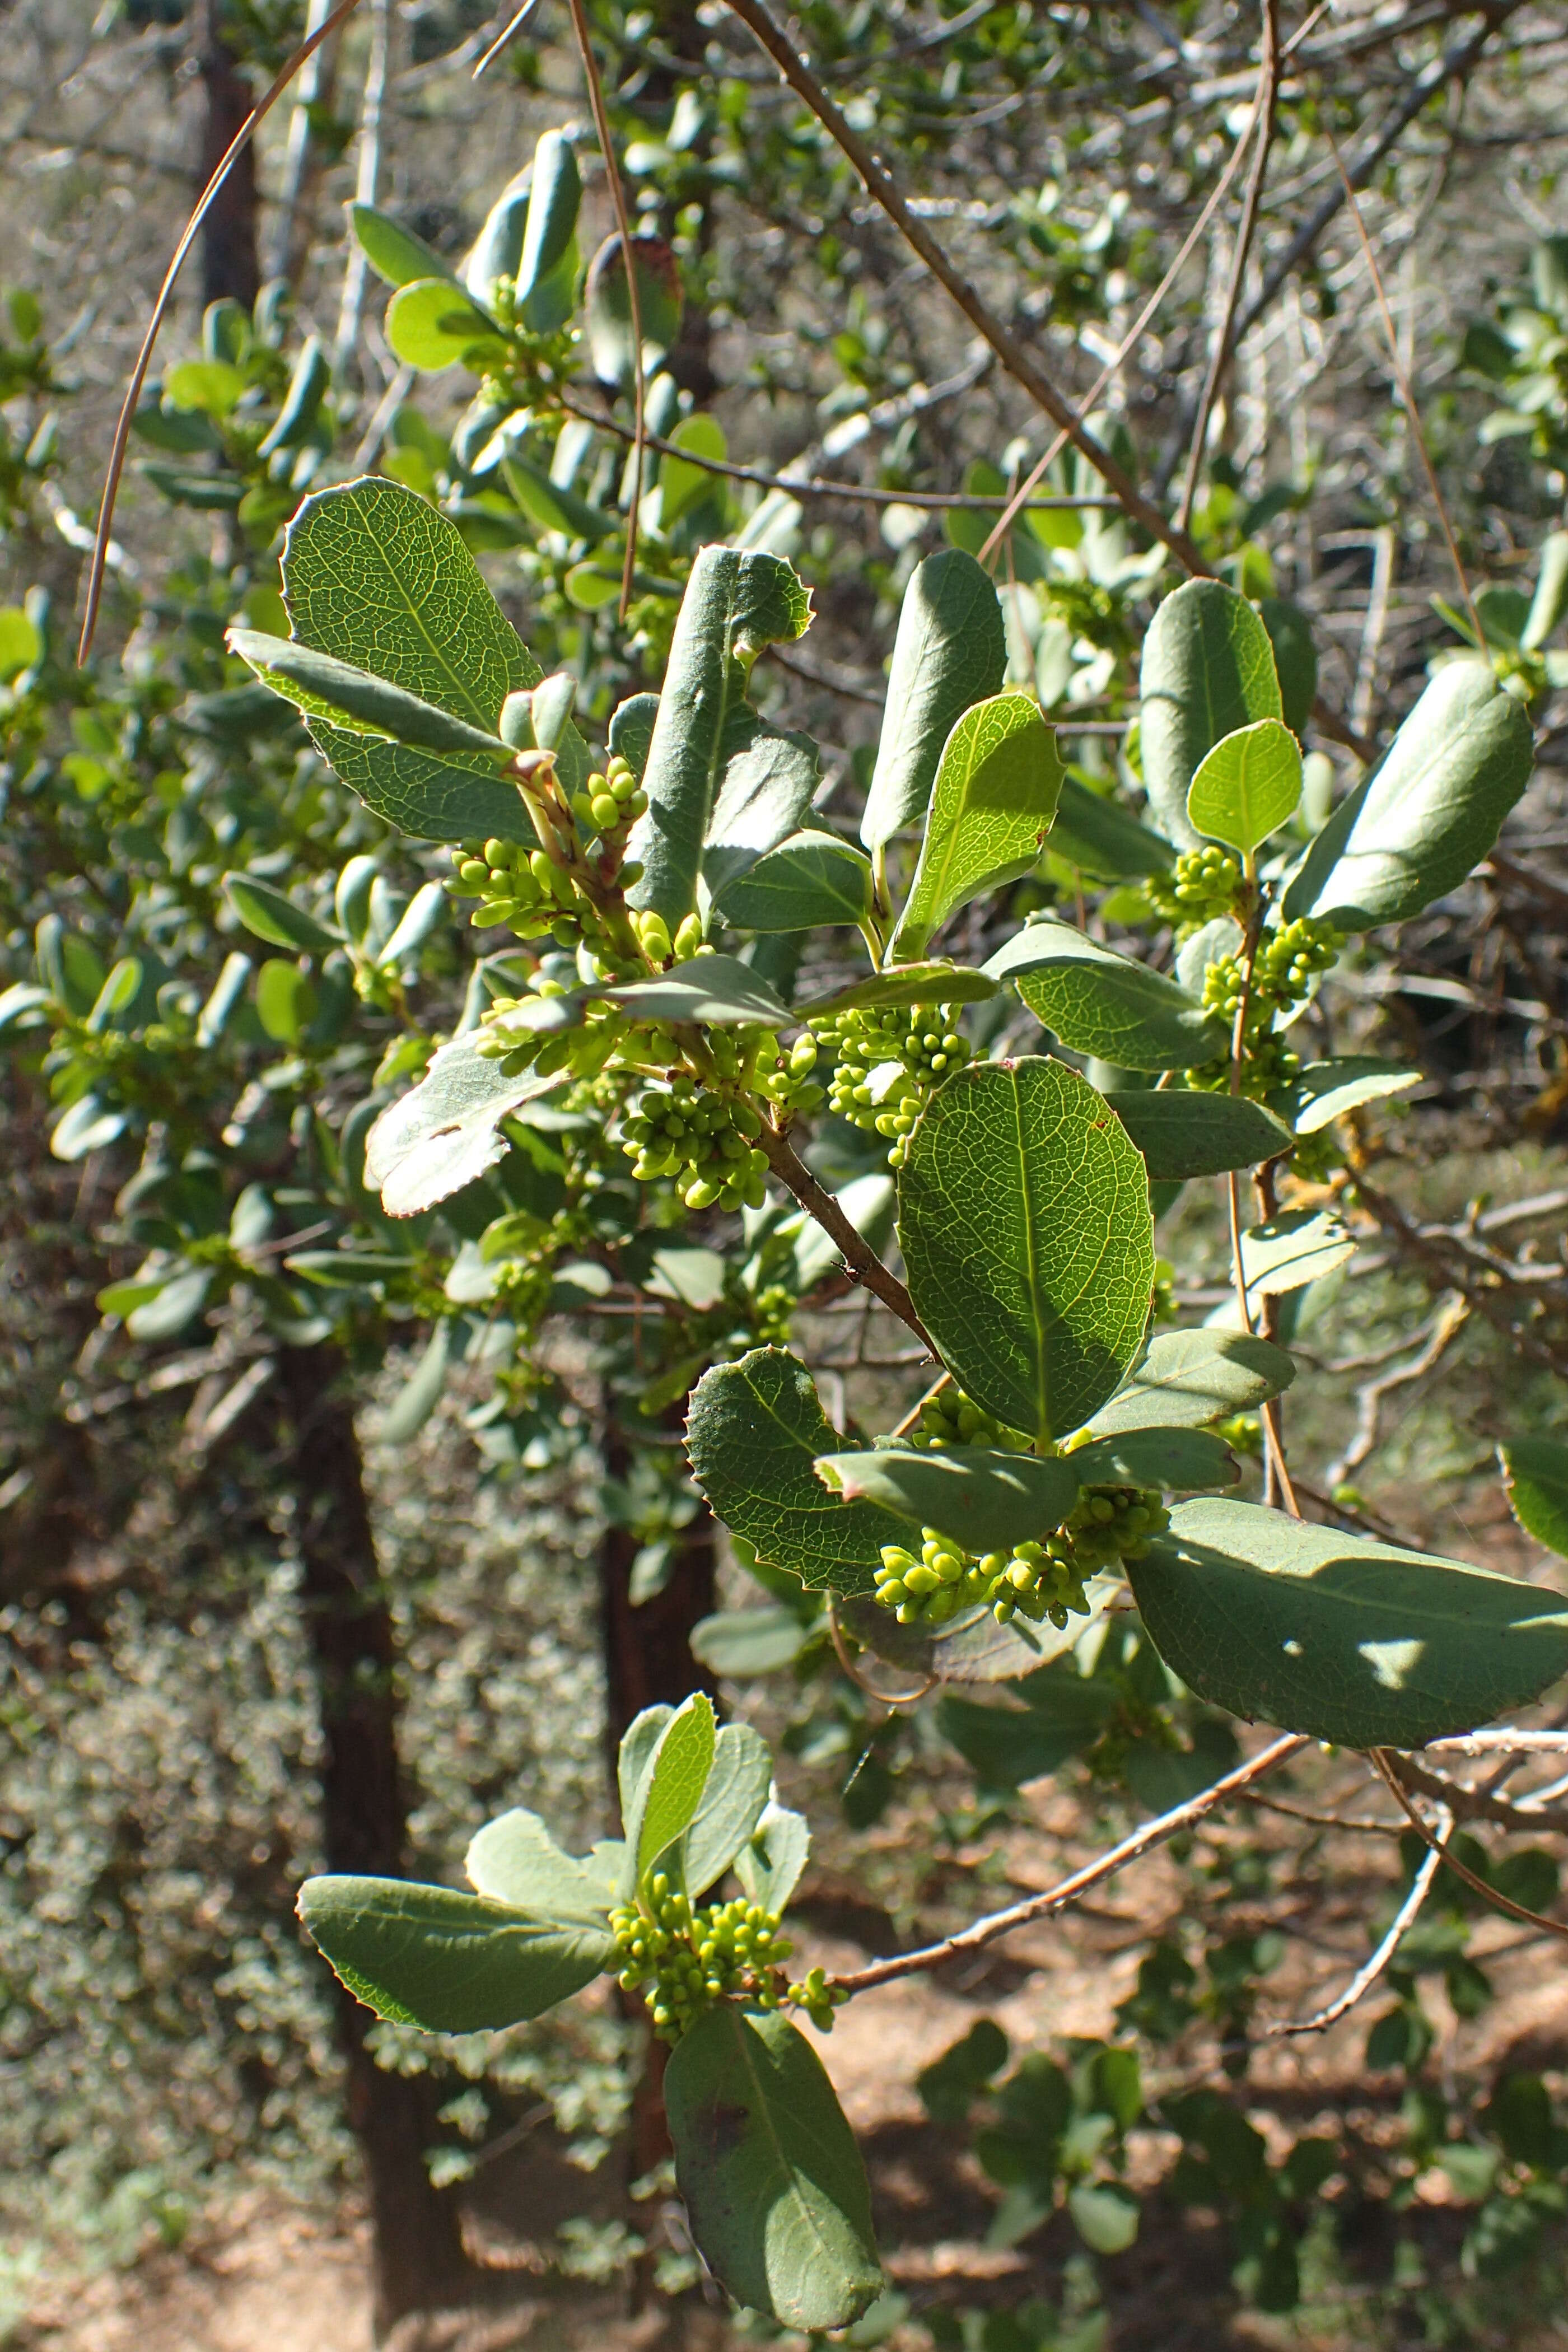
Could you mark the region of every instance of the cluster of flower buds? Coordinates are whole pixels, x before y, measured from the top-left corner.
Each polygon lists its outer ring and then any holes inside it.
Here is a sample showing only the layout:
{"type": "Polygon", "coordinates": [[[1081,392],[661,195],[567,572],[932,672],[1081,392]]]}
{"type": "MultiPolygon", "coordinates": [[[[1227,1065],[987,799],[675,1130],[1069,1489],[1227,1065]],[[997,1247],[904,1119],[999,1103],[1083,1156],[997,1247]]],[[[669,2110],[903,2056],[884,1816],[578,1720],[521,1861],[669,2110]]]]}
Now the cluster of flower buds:
{"type": "Polygon", "coordinates": [[[653,910],[633,911],[629,920],[649,965],[658,968],[675,962],[687,961],[700,954],[713,952],[703,943],[701,920],[695,912],[688,914],[679,923],[672,938],[664,918],[653,910]]]}
{"type": "Polygon", "coordinates": [[[650,1086],[638,1097],[624,1124],[624,1150],[633,1160],[632,1174],[643,1182],[673,1176],[689,1209],[762,1207],[769,1161],[756,1143],[763,1122],[751,1102],[703,1087],[689,1073],[678,1069],[666,1086],[650,1086]]]}
{"type": "Polygon", "coordinates": [[[570,950],[586,937],[591,945],[602,928],[588,893],[562,863],[542,846],[531,850],[518,843],[491,838],[478,852],[466,846],[453,851],[458,875],[448,886],[454,896],[478,900],[470,922],[479,929],[504,926],[520,939],[533,939],[548,933],[558,946],[570,950]]]}
{"type": "Polygon", "coordinates": [[[647,800],[628,763],[619,755],[610,757],[603,772],[591,773],[583,788],[571,797],[572,813],[585,840],[597,837],[605,847],[621,841],[647,806],[647,800]]]}
{"type": "Polygon", "coordinates": [[[814,1076],[819,1054],[817,1040],[808,1030],[795,1039],[786,1050],[773,1038],[773,1060],[770,1067],[765,1045],[755,1057],[755,1091],[767,1099],[784,1116],[807,1116],[819,1108],[826,1097],[826,1090],[814,1076]]]}
{"type": "Polygon", "coordinates": [[[1245,878],[1241,864],[1232,852],[1218,845],[1209,844],[1178,856],[1169,874],[1148,877],[1143,889],[1152,909],[1183,934],[1194,931],[1215,918],[1237,913],[1243,900],[1245,878]]]}
{"type": "Polygon", "coordinates": [[[972,1400],[962,1389],[950,1382],[922,1403],[916,1426],[910,1433],[910,1443],[925,1451],[973,1445],[994,1451],[1027,1452],[1032,1443],[1026,1434],[1004,1424],[972,1400]]]}
{"type": "Polygon", "coordinates": [[[836,1065],[828,1093],[830,1108],[858,1127],[889,1139],[889,1165],[900,1167],[907,1155],[909,1137],[924,1105],[941,1083],[972,1058],[973,1048],[954,1029],[956,1006],[916,1006],[891,1011],[865,1008],[845,1010],[813,1024],[816,1035],[835,1048],[836,1065]]]}
{"type": "Polygon", "coordinates": [[[1264,934],[1254,957],[1250,990],[1242,960],[1233,954],[1221,957],[1205,967],[1203,993],[1205,1007],[1233,1023],[1246,1001],[1247,1033],[1266,1030],[1279,1013],[1289,1010],[1308,998],[1314,977],[1332,968],[1343,946],[1343,935],[1328,923],[1304,916],[1264,934]]]}
{"type": "Polygon", "coordinates": [[[643,1990],[657,2034],[670,2044],[679,2041],[703,2011],[725,1996],[740,1995],[764,2010],[777,2009],[784,1999],[801,1999],[805,1989],[788,1986],[779,1963],[790,1954],[792,1944],[779,1934],[780,1917],[742,1898],[696,1909],[685,1894],[659,1871],[649,1883],[647,1908],[623,1904],[611,1912],[609,1922],[621,1961],[617,1980],[626,1991],[643,1990]]]}
{"type": "Polygon", "coordinates": [[[1118,1488],[1085,1489],[1060,1528],[1047,1537],[975,1557],[930,1527],[922,1528],[920,1553],[896,1544],[884,1545],[876,1575],[875,1600],[904,1623],[943,1624],[965,1610],[988,1605],[1000,1623],[1016,1615],[1064,1628],[1071,1614],[1088,1614],[1087,1580],[1121,1559],[1142,1558],[1151,1538],[1169,1526],[1169,1517],[1157,1492],[1118,1488]]]}

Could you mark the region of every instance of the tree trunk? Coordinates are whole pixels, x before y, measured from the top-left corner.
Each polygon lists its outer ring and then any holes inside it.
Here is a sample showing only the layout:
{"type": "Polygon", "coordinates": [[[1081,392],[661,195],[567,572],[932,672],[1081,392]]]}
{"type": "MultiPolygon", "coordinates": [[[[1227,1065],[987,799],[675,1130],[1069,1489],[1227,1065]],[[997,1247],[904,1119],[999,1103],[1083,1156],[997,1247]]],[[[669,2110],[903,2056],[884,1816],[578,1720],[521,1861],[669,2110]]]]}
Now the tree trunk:
{"type": "MultiPolygon", "coordinates": [[[[606,1528],[601,1549],[602,1634],[606,1691],[606,1737],[612,1790],[619,1742],[637,1714],[653,1704],[678,1705],[697,1688],[714,1693],[715,1682],[690,1654],[689,1635],[695,1625],[715,1609],[716,1527],[705,1505],[679,1535],[677,1552],[662,1591],[634,1606],[631,1597],[632,1567],[640,1544],[632,1530],[614,1525],[606,1528]]],[[[603,1450],[605,1476],[619,1483],[627,1475],[631,1449],[625,1433],[612,1418],[605,1433],[603,1450]]]]}
{"type": "MultiPolygon", "coordinates": [[[[261,283],[258,237],[258,196],[254,142],[239,154],[203,225],[202,269],[204,307],[230,298],[250,310],[261,283]]],[[[196,22],[199,68],[205,96],[206,109],[200,167],[201,184],[204,187],[253,108],[253,94],[223,37],[220,0],[202,0],[196,22]]]]}
{"type": "MultiPolygon", "coordinates": [[[[401,1877],[405,1864],[406,1801],[397,1755],[394,1629],[379,1574],[351,1403],[336,1379],[342,1368],[326,1349],[293,1349],[279,1359],[298,1507],[303,1612],[316,1672],[321,1727],[322,1842],[328,1871],[401,1877]]],[[[373,2221],[373,2325],[378,2341],[407,2313],[466,2302],[472,2285],[454,2199],[431,2185],[423,2153],[436,2135],[428,2079],[401,2076],[379,2068],[365,2043],[373,2014],[341,1990],[337,2024],[346,2063],[347,2116],[363,2152],[373,2221]]]]}

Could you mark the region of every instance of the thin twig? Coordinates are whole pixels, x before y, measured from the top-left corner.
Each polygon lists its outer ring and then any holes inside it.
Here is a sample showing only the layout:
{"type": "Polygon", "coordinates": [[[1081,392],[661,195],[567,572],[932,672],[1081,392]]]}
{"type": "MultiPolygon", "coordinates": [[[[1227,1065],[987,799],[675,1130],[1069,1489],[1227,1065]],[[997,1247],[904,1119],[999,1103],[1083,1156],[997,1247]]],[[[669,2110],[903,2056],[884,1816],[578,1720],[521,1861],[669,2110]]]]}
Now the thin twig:
{"type": "Polygon", "coordinates": [[[1354,1817],[1345,1819],[1289,1805],[1254,1790],[1245,1791],[1246,1801],[1271,1812],[1321,1829],[1350,1833],[1373,1834],[1386,1838],[1399,1836],[1401,1832],[1397,1824],[1354,1817]]]}
{"type": "Polygon", "coordinates": [[[937,1944],[872,1963],[866,1968],[833,1978],[830,1981],[851,1994],[937,1967],[952,1958],[984,1948],[1012,1930],[1063,1907],[1139,1857],[1203,1820],[1215,1808],[1310,1744],[1304,1735],[1290,1734],[1280,1738],[1198,1794],[1149,1822],[1054,1887],[988,1916],[937,1944]]]}
{"type": "Polygon", "coordinates": [[[1568,1729],[1531,1729],[1503,1727],[1440,1738],[1422,1743],[1423,1753],[1477,1756],[1488,1753],[1568,1755],[1568,1729]]]}
{"type": "Polygon", "coordinates": [[[516,11],[501,32],[484,51],[472,69],[471,79],[478,80],[504,52],[525,26],[538,5],[538,0],[522,0],[522,4],[516,11]]]}
{"type": "Polygon", "coordinates": [[[358,6],[360,0],[339,0],[339,5],[289,58],[230,142],[192,212],[163,280],[117,420],[87,584],[83,625],[79,646],[79,664],[84,665],[90,655],[99,611],[113,515],[133,416],[149,370],[157,338],[181,268],[231,169],[303,64],[358,6]]]}
{"type": "Polygon", "coordinates": [[[827,1613],[831,1641],[840,1667],[852,1684],[865,1695],[891,1710],[914,1705],[934,1686],[939,1677],[935,1673],[929,1675],[913,1691],[903,1694],[892,1694],[879,1689],[866,1678],[850,1654],[844,1637],[836,1596],[830,1595],[827,1613]]]}
{"type": "MultiPolygon", "coordinates": [[[[1086,422],[1100,394],[1140,341],[1229,190],[1243,160],[1257,116],[1255,106],[1253,117],[1241,133],[1221,176],[1165,274],[1111,357],[1078,406],[1079,420],[1086,422]]],[[[1068,436],[1065,429],[1060,430],[1026,478],[1009,497],[1002,513],[978,554],[980,562],[988,563],[998,542],[1067,445],[1068,436]]]]}
{"type": "Polygon", "coordinates": [[[1522,1906],[1496,1890],[1436,1841],[1404,1786],[1400,1768],[1404,1760],[1385,1747],[1368,1749],[1368,1759],[1389,1788],[1414,1827],[1428,1847],[1436,1849],[1446,1866],[1496,1909],[1542,1930],[1562,1940],[1568,1941],[1568,1926],[1522,1906]]]}
{"type": "MultiPolygon", "coordinates": [[[[889,489],[841,482],[827,478],[783,476],[754,467],[709,457],[649,432],[644,436],[647,449],[674,457],[703,471],[802,498],[838,499],[879,507],[906,505],[931,511],[968,510],[994,513],[1006,503],[1006,494],[889,489]]],[[[1031,509],[1041,510],[1119,509],[1119,500],[1109,495],[1050,495],[1029,499],[1031,509]]],[[[630,445],[635,436],[616,420],[562,392],[560,404],[572,414],[630,445]]]]}
{"type": "Polygon", "coordinates": [[[633,472],[618,616],[624,625],[631,599],[635,573],[646,442],[645,410],[645,374],[640,301],[631,227],[601,79],[592,48],[584,0],[570,0],[574,26],[587,82],[591,108],[605,162],[621,245],[622,258],[626,278],[633,352],[634,432],[633,472]]]}
{"type": "Polygon", "coordinates": [[[940,1361],[938,1351],[917,1314],[906,1286],[889,1272],[846,1213],[838,1201],[821,1185],[778,1129],[764,1121],[759,1140],[773,1173],[837,1244],[853,1277],[875,1293],[940,1361]]]}
{"type": "Polygon", "coordinates": [[[862,138],[855,131],[760,0],[729,0],[730,8],[746,26],[856,169],[872,197],[930,269],[1010,373],[1080,451],[1115,495],[1125,512],[1173,554],[1184,570],[1195,576],[1213,577],[1213,569],[1187,534],[1175,529],[1078,417],[1077,413],[1010,328],[989,310],[972,284],[946,256],[862,138]]]}
{"type": "Polygon", "coordinates": [[[1330,1491],[1342,1483],[1373,1454],[1379,1442],[1381,1404],[1385,1396],[1425,1377],[1436,1366],[1469,1316],[1469,1303],[1457,1291],[1450,1290],[1440,1303],[1426,1341],[1414,1359],[1363,1383],[1357,1391],[1358,1418],[1357,1429],[1341,1458],[1325,1474],[1330,1491]]]}
{"type": "Polygon", "coordinates": [[[1445,1849],[1454,1828],[1453,1814],[1444,1808],[1439,1829],[1386,1933],[1363,1967],[1356,1971],[1339,1995],[1310,2018],[1273,2022],[1263,2027],[1261,2039],[1275,2039],[1326,2031],[1362,2000],[1392,1960],[1399,1944],[1422,1908],[1445,1856],[1445,1849]]]}
{"type": "Polygon", "coordinates": [[[1536,1830],[1568,1831],[1568,1810],[1540,1803],[1512,1802],[1499,1797],[1487,1789],[1470,1790],[1458,1786],[1443,1776],[1432,1774],[1408,1758],[1402,1758],[1399,1767],[1401,1777],[1410,1788],[1447,1808],[1458,1819],[1483,1819],[1518,1832],[1536,1830]]]}
{"type": "Polygon", "coordinates": [[[1477,646],[1485,647],[1487,639],[1477,610],[1419,415],[1411,383],[1399,352],[1397,332],[1372,243],[1367,232],[1357,196],[1332,131],[1325,119],[1323,130],[1342,184],[1352,223],[1371,278],[1393,371],[1411,432],[1427,482],[1457,582],[1473,628],[1477,646]]]}
{"type": "MultiPolygon", "coordinates": [[[[1437,58],[1415,81],[1366,150],[1349,168],[1352,188],[1359,190],[1367,184],[1386,155],[1439,89],[1449,81],[1464,76],[1522,0],[1503,0],[1487,9],[1480,27],[1437,58]]],[[[1268,271],[1261,287],[1237,328],[1238,341],[1268,309],[1281,287],[1310,252],[1345,201],[1342,184],[1327,195],[1268,271]]]]}
{"type": "Polygon", "coordinates": [[[1178,515],[1181,529],[1189,529],[1210,419],[1237,338],[1236,324],[1272,143],[1279,84],[1278,0],[1263,0],[1259,86],[1255,106],[1255,143],[1224,308],[1202,389],[1193,433],[1188,469],[1178,515]]]}
{"type": "MultiPolygon", "coordinates": [[[[356,161],[355,204],[374,206],[378,194],[384,110],[390,58],[390,0],[372,0],[371,43],[363,94],[359,146],[356,161]]],[[[346,267],[334,347],[336,366],[341,373],[358,341],[368,268],[365,253],[356,238],[352,241],[346,267]]],[[[371,462],[356,458],[354,471],[371,462]]]]}

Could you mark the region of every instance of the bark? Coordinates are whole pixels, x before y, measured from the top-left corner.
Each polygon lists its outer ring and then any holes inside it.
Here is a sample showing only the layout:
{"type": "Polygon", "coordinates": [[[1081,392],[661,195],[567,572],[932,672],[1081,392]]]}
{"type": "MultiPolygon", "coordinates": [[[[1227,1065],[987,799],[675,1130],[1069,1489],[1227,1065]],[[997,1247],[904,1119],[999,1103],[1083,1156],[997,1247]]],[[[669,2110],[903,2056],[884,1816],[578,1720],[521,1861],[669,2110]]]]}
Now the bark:
{"type": "MultiPolygon", "coordinates": [[[[205,220],[202,235],[203,307],[230,298],[250,310],[261,283],[258,237],[258,194],[254,141],[236,161],[205,220]]],[[[253,94],[223,36],[220,0],[202,0],[196,22],[199,68],[205,96],[205,114],[198,184],[204,187],[253,108],[253,94]]]]}
{"type": "MultiPolygon", "coordinates": [[[[289,1425],[289,1470],[298,1498],[303,1612],[317,1677],[321,1728],[322,1843],[329,1872],[399,1877],[405,1874],[407,1806],[397,1751],[394,1628],[379,1574],[351,1403],[336,1377],[341,1368],[325,1349],[296,1349],[282,1355],[280,1385],[289,1425]]],[[[389,2073],[378,2066],[365,2043],[373,2014],[340,1990],[337,2025],[345,2059],[347,2115],[363,2153],[373,2222],[373,2323],[378,2341],[407,2313],[468,2301],[473,2277],[463,2252],[458,2204],[430,2183],[423,2153],[437,2137],[430,2083],[389,2073]]]]}

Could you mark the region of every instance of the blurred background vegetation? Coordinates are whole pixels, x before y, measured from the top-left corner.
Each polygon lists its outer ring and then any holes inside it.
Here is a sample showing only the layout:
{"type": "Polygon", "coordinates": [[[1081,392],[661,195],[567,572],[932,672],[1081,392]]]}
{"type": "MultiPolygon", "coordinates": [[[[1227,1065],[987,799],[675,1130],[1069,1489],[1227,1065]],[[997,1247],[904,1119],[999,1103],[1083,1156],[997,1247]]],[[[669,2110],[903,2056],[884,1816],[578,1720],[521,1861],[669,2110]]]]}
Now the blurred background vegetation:
{"type": "MultiPolygon", "coordinates": [[[[1226,1759],[1227,1730],[1110,1643],[1089,1713],[1042,1714],[1024,1795],[976,1704],[889,1708],[840,1673],[825,1632],[718,1556],[668,1423],[683,1368],[754,1338],[735,1298],[676,1302],[650,1353],[568,1264],[496,1338],[478,1311],[432,1375],[442,1273],[407,1258],[355,1287],[287,1281],[278,1254],[358,1221],[368,1247],[392,1241],[358,1181],[366,1095],[400,1084],[399,1037],[454,1026],[468,981],[445,916],[377,961],[422,885],[447,869],[387,835],[225,659],[226,622],[274,625],[279,529],[310,486],[380,468],[453,512],[545,668],[571,666],[600,726],[615,700],[657,682],[693,551],[744,530],[791,554],[816,592],[805,645],[759,671],[770,712],[811,728],[832,790],[820,804],[846,820],[868,776],[899,596],[914,562],[947,539],[978,549],[989,525],[942,495],[996,496],[1046,446],[1041,422],[719,0],[590,5],[590,18],[637,216],[674,252],[684,296],[656,426],[765,479],[667,473],[647,517],[630,625],[615,625],[629,405],[568,341],[574,416],[514,381],[508,404],[458,345],[427,365],[389,341],[385,289],[343,226],[357,196],[459,268],[504,186],[563,128],[584,178],[584,259],[614,226],[582,73],[558,0],[484,74],[471,68],[503,28],[479,0],[366,0],[264,129],[181,287],[142,407],[93,667],[74,667],[85,555],[114,419],[151,300],[202,172],[310,26],[298,0],[11,0],[0,52],[0,2325],[23,2345],[189,2339],[189,2308],[137,2300],[184,2264],[210,2265],[258,2215],[374,2225],[374,2298],[401,2342],[430,2306],[477,2307],[469,2341],[721,2342],[639,2108],[632,2025],[592,2000],[538,2026],[431,2050],[337,2008],[291,1916],[298,1880],[325,1861],[447,1877],[486,1812],[515,1801],[596,1835],[605,1817],[605,1745],[647,1699],[717,1678],[786,1752],[818,1837],[806,1910],[825,1951],[934,1932],[1034,1884],[1226,1759]],[[217,886],[225,867],[316,892],[357,856],[377,860],[368,977],[353,988],[239,975],[236,1019],[211,1013],[235,953],[255,950],[217,886]],[[299,432],[266,447],[317,338],[315,406],[299,432]],[[128,929],[143,941],[140,993],[99,1016],[128,929]]],[[[1529,644],[1527,615],[1568,476],[1568,205],[1560,180],[1568,49],[1560,10],[1354,0],[1280,13],[1287,48],[1254,219],[1242,174],[1100,396],[1100,429],[1227,578],[1310,614],[1325,704],[1365,739],[1385,739],[1471,621],[1458,598],[1329,135],[1359,189],[1420,420],[1494,659],[1524,677],[1539,729],[1538,778],[1482,874],[1342,979],[1342,1042],[1402,1050],[1426,1075],[1372,1140],[1394,1213],[1344,1275],[1299,1300],[1291,1442],[1329,1506],[1462,1556],[1540,1573],[1494,1466],[1500,1437],[1568,1427],[1568,782],[1552,641],[1529,644]]],[[[862,2006],[829,2053],[869,2155],[893,2285],[852,2337],[974,2352],[1223,2344],[1507,2346],[1563,2341],[1568,2021],[1552,1948],[1441,1888],[1397,1967],[1325,2040],[1268,2041],[1353,1972],[1419,1861],[1342,1759],[1317,1759],[1264,1810],[1205,1833],[983,1971],[862,2006]]],[[[926,224],[1076,402],[1115,359],[1231,161],[1255,97],[1258,12],[1229,4],[803,6],[792,37],[926,224]]],[[[1038,693],[1086,786],[1133,812],[1137,651],[1160,567],[1138,535],[1094,508],[1042,510],[1005,537],[1014,675],[1038,693]]],[[[839,1379],[838,1402],[870,1429],[897,1391],[876,1368],[889,1339],[807,1268],[795,1343],[839,1379]]],[[[1184,1199],[1161,1229],[1175,1313],[1223,1297],[1225,1235],[1207,1199],[1184,1199]]],[[[1011,917],[1054,898],[1136,929],[1116,867],[1047,859],[1011,917]]],[[[1555,1850],[1476,1832],[1471,1864],[1539,1906],[1557,1884],[1555,1850]]],[[[285,2340],[325,2342],[307,2263],[285,2340]]],[[[1319,792],[1355,772],[1337,735],[1314,735],[1319,792]]],[[[510,1206],[552,1218],[548,1156],[510,1206]]],[[[875,1167],[851,1130],[829,1138],[845,1181],[875,1167]]],[[[1046,487],[1061,499],[1099,494],[1076,459],[1046,487]]]]}

